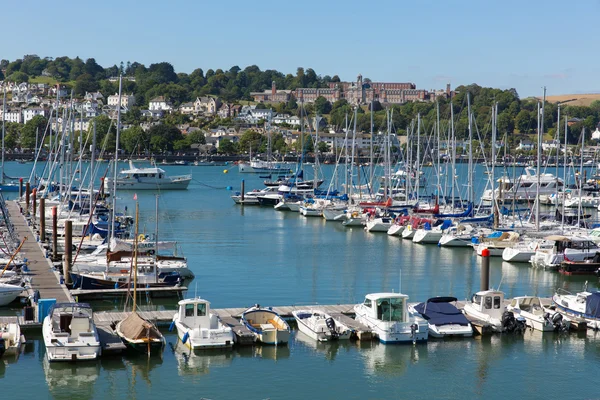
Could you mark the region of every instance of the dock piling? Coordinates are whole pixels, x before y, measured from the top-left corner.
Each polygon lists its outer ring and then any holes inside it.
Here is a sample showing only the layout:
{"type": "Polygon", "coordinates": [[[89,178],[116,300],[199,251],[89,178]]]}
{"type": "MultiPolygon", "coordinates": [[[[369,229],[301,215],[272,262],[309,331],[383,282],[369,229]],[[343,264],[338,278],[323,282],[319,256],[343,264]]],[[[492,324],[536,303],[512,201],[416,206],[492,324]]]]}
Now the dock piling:
{"type": "Polygon", "coordinates": [[[44,199],[43,197],[39,199],[39,207],[40,215],[39,219],[40,223],[40,239],[42,243],[45,243],[46,239],[46,234],[45,230],[46,226],[45,219],[45,197],[44,199]]]}
{"type": "Polygon", "coordinates": [[[30,197],[30,184],[28,181],[26,184],[25,195],[26,209],[26,213],[30,212],[29,211],[30,197]]]}
{"type": "Polygon", "coordinates": [[[52,256],[54,261],[58,261],[57,233],[57,207],[53,205],[52,210],[52,242],[53,240],[52,247],[52,256]]]}
{"type": "Polygon", "coordinates": [[[32,212],[33,210],[32,218],[34,222],[36,220],[37,204],[36,200],[37,194],[37,190],[35,187],[32,191],[32,199],[31,197],[32,203],[32,212]]]}
{"type": "Polygon", "coordinates": [[[241,184],[241,200],[243,204],[245,197],[245,181],[246,180],[242,179],[241,184]]]}
{"type": "Polygon", "coordinates": [[[483,291],[489,290],[489,285],[490,263],[490,252],[487,248],[482,250],[482,258],[481,271],[480,286],[480,290],[483,291]]]}
{"type": "Polygon", "coordinates": [[[21,200],[23,195],[23,178],[19,178],[19,200],[21,200]]]}
{"type": "Polygon", "coordinates": [[[68,219],[65,223],[64,253],[64,258],[63,273],[65,281],[67,285],[71,283],[70,274],[70,270],[72,258],[72,221],[68,219]]]}

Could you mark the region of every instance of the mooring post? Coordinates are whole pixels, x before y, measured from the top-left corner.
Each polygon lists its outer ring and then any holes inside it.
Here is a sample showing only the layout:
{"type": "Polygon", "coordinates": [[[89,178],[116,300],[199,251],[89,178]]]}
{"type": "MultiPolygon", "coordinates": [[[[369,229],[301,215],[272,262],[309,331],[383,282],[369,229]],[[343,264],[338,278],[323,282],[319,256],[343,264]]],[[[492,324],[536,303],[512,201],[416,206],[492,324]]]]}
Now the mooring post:
{"type": "Polygon", "coordinates": [[[25,198],[26,206],[26,214],[29,213],[30,195],[30,184],[28,181],[26,184],[25,198]]]}
{"type": "Polygon", "coordinates": [[[35,187],[32,192],[32,206],[33,214],[32,219],[35,223],[36,217],[37,205],[36,200],[37,194],[37,190],[35,187]]]}
{"type": "Polygon", "coordinates": [[[39,199],[39,204],[40,218],[39,216],[40,224],[40,239],[42,243],[45,243],[46,239],[46,234],[45,230],[46,226],[45,219],[45,197],[44,199],[43,197],[39,199]]]}
{"type": "Polygon", "coordinates": [[[52,242],[53,240],[52,247],[52,251],[53,261],[58,261],[57,235],[57,207],[53,205],[52,210],[52,242]]]}
{"type": "Polygon", "coordinates": [[[241,184],[241,200],[243,204],[245,197],[245,181],[246,180],[242,179],[241,184]]]}
{"type": "Polygon", "coordinates": [[[64,253],[63,275],[66,283],[68,286],[71,282],[70,274],[70,270],[72,258],[72,221],[68,219],[65,223],[64,253]]]}
{"type": "Polygon", "coordinates": [[[489,290],[489,285],[490,263],[490,252],[488,248],[483,249],[481,254],[482,256],[481,272],[480,285],[480,290],[483,291],[489,290]]]}
{"type": "Polygon", "coordinates": [[[19,178],[19,200],[21,200],[23,195],[23,178],[19,178]]]}

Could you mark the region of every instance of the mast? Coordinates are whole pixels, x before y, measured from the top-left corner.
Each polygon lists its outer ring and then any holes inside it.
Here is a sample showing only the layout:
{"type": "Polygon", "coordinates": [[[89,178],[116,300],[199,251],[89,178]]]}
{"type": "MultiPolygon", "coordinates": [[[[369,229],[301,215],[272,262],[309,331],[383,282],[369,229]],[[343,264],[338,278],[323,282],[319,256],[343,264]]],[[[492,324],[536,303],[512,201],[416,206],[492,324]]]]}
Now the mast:
{"type": "Polygon", "coordinates": [[[436,187],[437,199],[436,201],[439,205],[439,198],[441,190],[440,173],[440,118],[439,101],[436,100],[436,125],[437,147],[437,162],[434,162],[434,165],[436,165],[437,171],[437,189],[436,187]]]}
{"type": "Polygon", "coordinates": [[[417,126],[417,149],[416,170],[415,185],[416,191],[416,195],[417,207],[419,202],[420,186],[420,125],[421,127],[420,113],[418,113],[417,126]]]}
{"type": "MultiPolygon", "coordinates": [[[[473,202],[473,164],[472,143],[473,139],[472,128],[472,117],[470,101],[470,93],[467,93],[468,113],[468,120],[469,142],[469,146],[468,169],[468,202],[471,203],[473,202]]],[[[492,153],[493,151],[493,141],[492,143],[492,153]]]]}
{"type": "Polygon", "coordinates": [[[374,115],[373,117],[374,111],[374,99],[372,99],[371,102],[370,125],[370,168],[369,187],[373,186],[372,185],[374,175],[373,158],[373,153],[374,131],[374,121],[373,123],[374,115]]]}
{"type": "MultiPolygon", "coordinates": [[[[565,134],[564,145],[564,151],[563,174],[563,189],[562,212],[562,217],[561,226],[564,230],[565,214],[565,189],[567,186],[567,145],[568,119],[565,114],[564,136],[565,134]]],[[[557,201],[558,203],[558,198],[557,201]]]]}
{"type": "Polygon", "coordinates": [[[584,184],[583,180],[585,175],[583,170],[584,166],[584,157],[585,135],[585,128],[583,126],[581,134],[581,153],[579,181],[579,202],[578,207],[577,226],[580,227],[580,221],[582,209],[582,198],[583,184],[584,184]]]}
{"type": "Polygon", "coordinates": [[[133,266],[134,270],[133,301],[132,312],[135,312],[136,308],[137,293],[137,265],[138,243],[139,209],[139,204],[137,200],[136,201],[135,233],[134,240],[134,253],[133,266]]]}
{"type": "Polygon", "coordinates": [[[3,102],[2,125],[2,150],[1,163],[0,170],[1,168],[0,184],[4,184],[4,167],[5,145],[5,132],[6,110],[6,86],[4,87],[3,98],[3,102]]]}
{"type": "Polygon", "coordinates": [[[356,134],[357,120],[357,116],[358,104],[355,108],[354,122],[353,131],[352,148],[351,153],[350,174],[350,197],[352,197],[353,187],[353,176],[352,171],[354,166],[355,148],[356,134]]]}
{"type": "Polygon", "coordinates": [[[456,165],[455,167],[456,155],[456,146],[455,139],[453,105],[452,98],[450,102],[451,120],[451,142],[452,154],[450,179],[451,185],[451,208],[454,212],[455,188],[455,171],[456,165]]]}
{"type": "MultiPolygon", "coordinates": [[[[158,234],[159,230],[158,225],[159,220],[158,219],[158,210],[159,196],[157,193],[156,197],[155,214],[156,227],[155,225],[155,252],[154,250],[155,266],[154,270],[155,272],[155,281],[158,282],[158,263],[157,265],[158,257],[158,234]]],[[[137,238],[137,233],[136,236],[137,238]]]]}
{"type": "Polygon", "coordinates": [[[539,191],[541,182],[540,177],[541,149],[541,145],[544,126],[543,121],[544,123],[545,96],[546,98],[546,86],[543,89],[543,99],[541,111],[541,119],[539,125],[538,135],[537,152],[537,169],[536,174],[537,174],[536,197],[536,229],[538,232],[540,228],[539,225],[540,212],[539,199],[539,191]]]}
{"type": "Polygon", "coordinates": [[[118,174],[118,156],[119,150],[120,130],[121,104],[122,82],[122,74],[119,77],[119,91],[118,95],[117,118],[116,137],[115,154],[114,161],[115,163],[114,168],[113,181],[112,194],[111,192],[112,200],[112,209],[111,228],[109,232],[109,244],[110,242],[110,238],[115,236],[115,223],[116,201],[117,178],[118,174]]]}
{"type": "Polygon", "coordinates": [[[93,125],[93,134],[91,151],[90,168],[89,194],[90,200],[90,213],[92,212],[93,206],[93,200],[94,196],[93,195],[94,179],[95,175],[94,168],[94,163],[96,147],[96,121],[94,118],[93,125]]]}
{"type": "MultiPolygon", "coordinates": [[[[560,103],[558,103],[557,113],[557,121],[556,144],[556,156],[555,154],[556,170],[556,210],[558,210],[559,188],[559,162],[560,140],[560,103]]],[[[566,147],[565,152],[566,154],[566,147]]]]}

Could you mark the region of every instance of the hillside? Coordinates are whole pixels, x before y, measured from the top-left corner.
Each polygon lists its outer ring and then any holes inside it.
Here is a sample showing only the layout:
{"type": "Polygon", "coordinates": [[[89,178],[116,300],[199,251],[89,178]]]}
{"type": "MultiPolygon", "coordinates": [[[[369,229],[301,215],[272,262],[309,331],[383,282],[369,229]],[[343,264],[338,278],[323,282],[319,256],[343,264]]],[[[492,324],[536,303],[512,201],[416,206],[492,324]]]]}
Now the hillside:
{"type": "Polygon", "coordinates": [[[595,93],[591,94],[570,94],[551,96],[547,96],[547,101],[552,103],[561,102],[567,102],[566,104],[574,106],[589,106],[593,101],[600,100],[600,93],[595,93]],[[567,101],[571,99],[573,101],[567,101]]]}

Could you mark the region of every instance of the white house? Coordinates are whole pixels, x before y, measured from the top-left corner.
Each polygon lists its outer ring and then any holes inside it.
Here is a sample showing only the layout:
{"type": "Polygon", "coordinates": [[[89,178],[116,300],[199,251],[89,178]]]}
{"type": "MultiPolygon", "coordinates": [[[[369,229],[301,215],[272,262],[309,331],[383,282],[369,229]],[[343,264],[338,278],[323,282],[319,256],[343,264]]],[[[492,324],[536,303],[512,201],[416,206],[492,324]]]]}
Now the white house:
{"type": "Polygon", "coordinates": [[[81,119],[76,119],[74,122],[74,128],[72,128],[76,131],[88,131],[90,126],[90,121],[89,119],[79,120],[81,119]]]}
{"type": "Polygon", "coordinates": [[[198,97],[194,102],[195,113],[202,113],[211,115],[215,115],[221,105],[221,101],[217,98],[209,97],[198,97]]]}
{"type": "Polygon", "coordinates": [[[277,116],[273,117],[272,122],[275,125],[286,124],[292,126],[300,126],[300,118],[296,116],[292,116],[288,114],[278,114],[277,116]]]}
{"type": "Polygon", "coordinates": [[[149,101],[149,111],[171,111],[173,108],[170,102],[168,102],[163,96],[159,96],[149,101]]]}
{"type": "Polygon", "coordinates": [[[195,111],[195,107],[193,102],[188,102],[180,105],[179,110],[180,113],[188,115],[189,114],[193,114],[195,111]]]}
{"type": "Polygon", "coordinates": [[[46,110],[42,108],[27,108],[23,110],[23,123],[26,123],[38,115],[47,116],[47,110],[46,110]]]}
{"type": "Polygon", "coordinates": [[[519,145],[517,148],[517,150],[530,151],[534,149],[534,145],[531,141],[527,140],[521,140],[519,145]]]}
{"type": "MultiPolygon", "coordinates": [[[[135,96],[132,94],[122,94],[121,97],[121,106],[126,108],[128,109],[132,107],[135,103],[135,96]]],[[[117,106],[119,102],[119,97],[118,93],[115,93],[115,94],[108,97],[107,101],[109,106],[117,106]]]]}
{"type": "MultiPolygon", "coordinates": [[[[2,115],[2,120],[5,121],[9,122],[22,123],[22,113],[20,109],[17,109],[13,110],[6,110],[6,113],[2,115]]],[[[0,108],[0,113],[2,113],[2,111],[0,108]]]]}
{"type": "Polygon", "coordinates": [[[157,119],[162,117],[163,113],[163,111],[159,109],[157,110],[141,110],[141,114],[143,117],[157,119]]]}
{"type": "Polygon", "coordinates": [[[592,140],[600,140],[600,131],[597,126],[596,129],[592,134],[591,137],[592,140]]]}
{"type": "Polygon", "coordinates": [[[548,151],[552,149],[556,149],[560,146],[559,145],[557,140],[547,140],[542,142],[542,150],[544,151],[548,151]]]}

